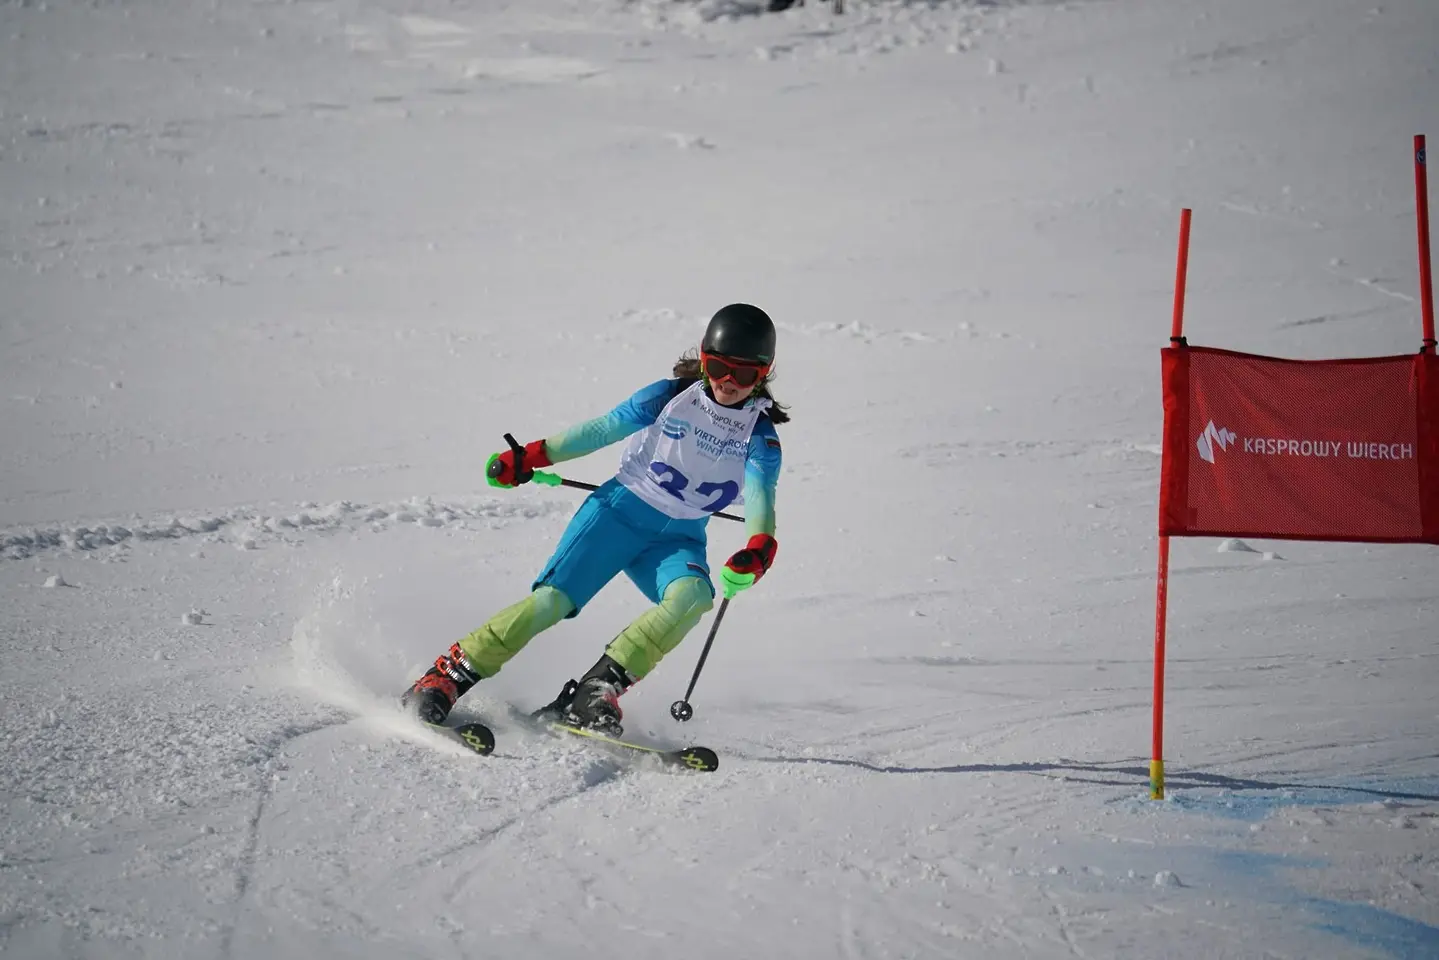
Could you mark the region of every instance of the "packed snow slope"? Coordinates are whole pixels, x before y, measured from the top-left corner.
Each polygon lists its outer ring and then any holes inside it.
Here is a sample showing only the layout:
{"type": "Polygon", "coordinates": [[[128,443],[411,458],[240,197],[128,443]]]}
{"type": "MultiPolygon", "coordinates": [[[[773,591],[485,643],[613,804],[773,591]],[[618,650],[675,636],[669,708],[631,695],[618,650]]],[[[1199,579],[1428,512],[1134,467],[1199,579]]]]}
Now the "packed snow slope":
{"type": "MultiPolygon", "coordinates": [[[[1168,336],[1179,209],[1195,209],[1186,328],[1192,342],[1297,358],[1415,351],[1420,337],[1411,136],[1439,137],[1439,6],[1431,0],[1111,0],[810,4],[769,16],[745,0],[313,0],[309,3],[9,0],[0,9],[0,947],[5,958],[823,958],[1419,958],[1439,956],[1439,563],[1432,548],[1183,539],[1174,543],[1166,719],[1169,799],[1148,801],[1161,346],[1168,336]],[[760,303],[780,325],[778,397],[789,405],[776,568],[728,611],[682,728],[667,713],[690,679],[708,623],[624,700],[634,733],[719,749],[719,773],[669,776],[521,729],[514,720],[586,668],[644,600],[619,581],[464,700],[457,714],[494,723],[501,746],[489,760],[463,755],[395,716],[392,699],[439,651],[525,592],[580,499],[572,490],[491,491],[481,473],[505,430],[530,441],[600,412],[664,374],[719,305],[760,303]]],[[[597,483],[614,471],[613,449],[561,471],[597,483]]],[[[711,563],[742,545],[737,525],[714,522],[711,563]]]]}

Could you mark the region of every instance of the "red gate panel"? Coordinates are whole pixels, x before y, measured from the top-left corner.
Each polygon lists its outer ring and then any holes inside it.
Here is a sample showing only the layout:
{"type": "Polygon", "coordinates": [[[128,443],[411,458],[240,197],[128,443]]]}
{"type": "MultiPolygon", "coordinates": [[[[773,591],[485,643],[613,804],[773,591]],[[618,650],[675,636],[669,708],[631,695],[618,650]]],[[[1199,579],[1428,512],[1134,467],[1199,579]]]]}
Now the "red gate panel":
{"type": "Polygon", "coordinates": [[[1439,358],[1426,354],[1343,360],[1296,361],[1201,347],[1169,347],[1162,350],[1165,416],[1159,533],[1176,536],[1227,536],[1379,542],[1439,542],[1439,358]]]}

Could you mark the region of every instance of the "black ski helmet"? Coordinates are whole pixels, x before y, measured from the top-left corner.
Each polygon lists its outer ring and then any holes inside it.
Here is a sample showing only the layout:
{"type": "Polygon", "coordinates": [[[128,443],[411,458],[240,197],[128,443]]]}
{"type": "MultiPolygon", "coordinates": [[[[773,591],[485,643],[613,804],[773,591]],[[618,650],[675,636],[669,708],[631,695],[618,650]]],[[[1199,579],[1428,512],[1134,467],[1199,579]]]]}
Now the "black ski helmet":
{"type": "Polygon", "coordinates": [[[712,316],[701,343],[701,351],[767,365],[773,363],[776,349],[776,330],[769,316],[761,309],[750,304],[734,303],[723,307],[712,316]]]}

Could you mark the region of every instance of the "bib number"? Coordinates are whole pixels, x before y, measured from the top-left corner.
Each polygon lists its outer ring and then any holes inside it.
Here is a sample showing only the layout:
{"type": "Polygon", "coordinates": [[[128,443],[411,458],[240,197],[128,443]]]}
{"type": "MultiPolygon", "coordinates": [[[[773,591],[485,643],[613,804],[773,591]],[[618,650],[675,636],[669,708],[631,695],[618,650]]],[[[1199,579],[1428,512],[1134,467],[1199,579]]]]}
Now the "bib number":
{"type": "MultiPolygon", "coordinates": [[[[698,497],[714,497],[709,502],[698,506],[699,509],[712,513],[719,512],[734,501],[740,493],[739,485],[731,481],[720,483],[707,482],[699,484],[692,492],[698,497]]],[[[690,483],[689,479],[671,465],[658,461],[653,461],[649,466],[650,471],[656,476],[658,485],[671,495],[683,502],[688,503],[684,494],[690,483]]]]}

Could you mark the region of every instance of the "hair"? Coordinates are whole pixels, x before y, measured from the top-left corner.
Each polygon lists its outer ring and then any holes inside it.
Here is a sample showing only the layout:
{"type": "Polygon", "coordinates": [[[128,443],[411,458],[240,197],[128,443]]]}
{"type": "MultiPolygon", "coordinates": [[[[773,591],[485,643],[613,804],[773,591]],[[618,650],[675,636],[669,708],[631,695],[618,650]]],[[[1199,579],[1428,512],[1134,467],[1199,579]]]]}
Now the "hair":
{"type": "MultiPolygon", "coordinates": [[[[772,405],[765,411],[765,415],[776,425],[783,424],[790,420],[787,407],[778,403],[770,391],[770,385],[775,376],[772,372],[760,380],[752,395],[769,399],[772,405]]],[[[693,348],[681,355],[674,365],[672,374],[678,379],[697,380],[704,380],[698,350],[693,348]]]]}

